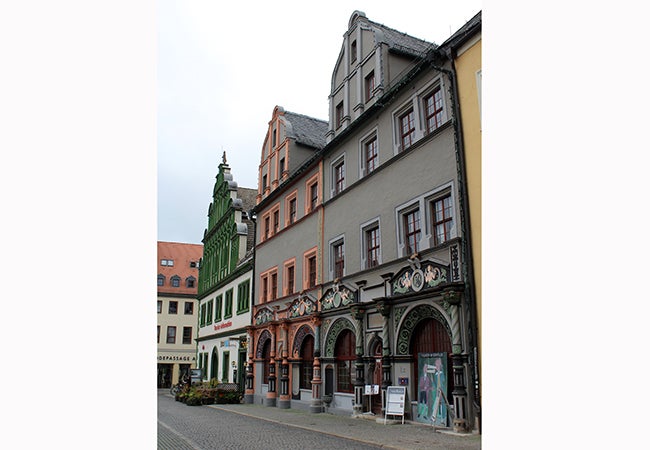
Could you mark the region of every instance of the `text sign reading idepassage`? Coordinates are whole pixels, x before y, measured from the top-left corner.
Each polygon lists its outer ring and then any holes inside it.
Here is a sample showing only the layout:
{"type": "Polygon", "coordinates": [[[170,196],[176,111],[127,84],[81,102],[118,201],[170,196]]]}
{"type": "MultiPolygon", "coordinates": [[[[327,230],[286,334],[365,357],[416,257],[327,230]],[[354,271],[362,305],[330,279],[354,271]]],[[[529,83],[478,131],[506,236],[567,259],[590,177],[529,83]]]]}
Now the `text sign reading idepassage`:
{"type": "Polygon", "coordinates": [[[388,386],[386,393],[387,398],[386,403],[386,414],[395,415],[403,415],[406,395],[406,387],[402,386],[388,386]]]}

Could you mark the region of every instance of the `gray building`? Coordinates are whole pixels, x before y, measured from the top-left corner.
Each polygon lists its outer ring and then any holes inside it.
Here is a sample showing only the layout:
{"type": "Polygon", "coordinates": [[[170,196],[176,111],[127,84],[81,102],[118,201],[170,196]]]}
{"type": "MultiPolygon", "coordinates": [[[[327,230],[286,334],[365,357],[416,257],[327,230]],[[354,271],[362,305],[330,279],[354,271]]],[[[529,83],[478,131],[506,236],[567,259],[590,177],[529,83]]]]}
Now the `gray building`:
{"type": "MultiPolygon", "coordinates": [[[[320,126],[310,127],[311,154],[300,153],[301,164],[291,166],[275,185],[268,174],[279,173],[267,170],[267,143],[263,150],[260,180],[266,180],[258,194],[253,322],[249,328],[249,356],[246,401],[281,407],[304,407],[319,413],[326,407],[341,412],[382,415],[396,411],[386,410],[389,392],[403,392],[407,397],[401,412],[411,419],[467,432],[474,427],[474,371],[476,349],[474,305],[464,257],[466,253],[463,208],[463,168],[459,150],[452,68],[443,48],[369,20],[362,11],[352,13],[332,75],[329,122],[319,141],[320,126]]],[[[265,142],[279,132],[270,127],[265,142]]]]}

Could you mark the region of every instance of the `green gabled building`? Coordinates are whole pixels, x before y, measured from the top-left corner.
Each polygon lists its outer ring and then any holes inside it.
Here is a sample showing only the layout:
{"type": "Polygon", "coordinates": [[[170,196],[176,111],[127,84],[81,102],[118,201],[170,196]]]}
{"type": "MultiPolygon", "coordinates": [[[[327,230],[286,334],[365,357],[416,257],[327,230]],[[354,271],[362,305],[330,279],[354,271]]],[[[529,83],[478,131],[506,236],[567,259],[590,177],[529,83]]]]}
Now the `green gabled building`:
{"type": "Polygon", "coordinates": [[[200,262],[197,299],[198,303],[197,366],[203,369],[203,379],[208,380],[215,378],[222,382],[239,383],[242,389],[246,351],[246,328],[250,323],[253,259],[254,225],[249,214],[255,203],[256,189],[240,188],[234,180],[224,153],[213,189],[213,197],[208,209],[208,226],[203,235],[203,256],[200,262]]]}

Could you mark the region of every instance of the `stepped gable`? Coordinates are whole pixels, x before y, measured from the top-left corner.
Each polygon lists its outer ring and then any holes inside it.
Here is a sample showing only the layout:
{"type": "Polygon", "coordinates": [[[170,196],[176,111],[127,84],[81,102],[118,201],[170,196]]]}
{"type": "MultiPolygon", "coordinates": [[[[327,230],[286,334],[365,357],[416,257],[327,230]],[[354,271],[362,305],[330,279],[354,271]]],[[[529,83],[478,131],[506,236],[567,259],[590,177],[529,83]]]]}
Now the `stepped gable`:
{"type": "Polygon", "coordinates": [[[242,222],[246,224],[248,229],[246,248],[247,254],[254,246],[255,230],[253,221],[249,218],[250,211],[255,207],[256,201],[257,190],[248,188],[238,188],[237,197],[242,200],[242,207],[245,214],[243,217],[242,222]]]}
{"type": "Polygon", "coordinates": [[[284,116],[286,126],[285,131],[288,137],[293,138],[299,143],[317,149],[321,149],[326,145],[325,136],[328,130],[328,122],[301,114],[285,111],[284,116]]]}

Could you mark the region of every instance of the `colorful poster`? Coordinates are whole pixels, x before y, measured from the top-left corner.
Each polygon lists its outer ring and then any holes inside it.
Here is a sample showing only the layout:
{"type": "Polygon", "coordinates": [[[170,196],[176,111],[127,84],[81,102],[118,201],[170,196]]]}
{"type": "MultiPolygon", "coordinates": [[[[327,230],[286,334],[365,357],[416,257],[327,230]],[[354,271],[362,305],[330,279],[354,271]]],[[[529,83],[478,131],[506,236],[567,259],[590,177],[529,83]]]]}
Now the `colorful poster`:
{"type": "Polygon", "coordinates": [[[438,353],[422,353],[418,354],[418,398],[417,415],[416,420],[419,422],[441,426],[447,426],[447,404],[443,395],[446,396],[447,388],[447,353],[442,352],[438,353]]]}

